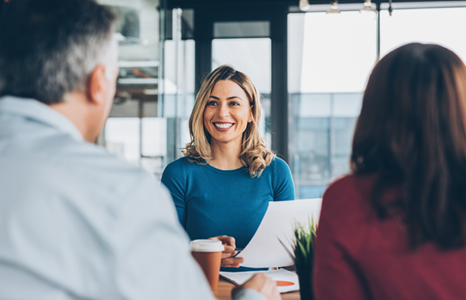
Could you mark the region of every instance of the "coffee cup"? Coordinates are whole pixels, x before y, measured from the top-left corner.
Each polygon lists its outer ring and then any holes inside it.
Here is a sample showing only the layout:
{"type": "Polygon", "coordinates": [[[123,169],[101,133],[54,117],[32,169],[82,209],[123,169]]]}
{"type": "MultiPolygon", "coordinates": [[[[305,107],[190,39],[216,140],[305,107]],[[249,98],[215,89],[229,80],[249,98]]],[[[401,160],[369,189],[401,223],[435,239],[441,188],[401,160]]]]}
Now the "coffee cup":
{"type": "Polygon", "coordinates": [[[191,241],[190,246],[192,255],[198,263],[202,269],[208,282],[209,282],[212,291],[216,291],[218,287],[219,274],[220,270],[222,254],[224,246],[220,240],[214,240],[200,239],[191,241]]]}

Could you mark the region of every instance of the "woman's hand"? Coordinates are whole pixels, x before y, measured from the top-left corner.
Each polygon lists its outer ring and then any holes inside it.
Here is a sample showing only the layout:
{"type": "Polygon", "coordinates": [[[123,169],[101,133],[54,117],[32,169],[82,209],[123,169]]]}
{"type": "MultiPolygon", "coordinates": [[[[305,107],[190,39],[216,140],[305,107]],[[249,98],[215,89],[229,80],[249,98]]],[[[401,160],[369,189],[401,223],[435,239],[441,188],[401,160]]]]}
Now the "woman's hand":
{"type": "Polygon", "coordinates": [[[234,238],[229,236],[223,235],[224,236],[220,236],[209,238],[212,240],[220,240],[225,247],[224,252],[223,250],[222,257],[221,266],[224,267],[236,267],[236,268],[240,266],[239,264],[244,262],[244,259],[239,257],[232,257],[237,254],[235,240],[234,238]]]}

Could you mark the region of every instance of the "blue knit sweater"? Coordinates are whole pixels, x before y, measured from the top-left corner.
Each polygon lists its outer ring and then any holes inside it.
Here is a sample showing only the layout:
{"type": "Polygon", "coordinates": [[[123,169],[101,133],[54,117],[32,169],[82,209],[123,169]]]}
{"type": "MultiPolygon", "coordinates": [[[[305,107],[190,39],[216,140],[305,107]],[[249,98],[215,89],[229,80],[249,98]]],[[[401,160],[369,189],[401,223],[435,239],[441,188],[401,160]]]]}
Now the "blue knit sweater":
{"type": "Polygon", "coordinates": [[[165,168],[162,178],[162,182],[171,192],[178,214],[179,219],[191,239],[200,239],[223,235],[233,236],[236,240],[236,248],[244,248],[253,236],[257,229],[267,209],[268,201],[289,200],[295,200],[294,187],[290,171],[287,164],[279,158],[275,158],[259,178],[251,178],[245,167],[234,170],[220,170],[208,165],[200,165],[191,162],[185,157],[171,163],[165,168]]]}

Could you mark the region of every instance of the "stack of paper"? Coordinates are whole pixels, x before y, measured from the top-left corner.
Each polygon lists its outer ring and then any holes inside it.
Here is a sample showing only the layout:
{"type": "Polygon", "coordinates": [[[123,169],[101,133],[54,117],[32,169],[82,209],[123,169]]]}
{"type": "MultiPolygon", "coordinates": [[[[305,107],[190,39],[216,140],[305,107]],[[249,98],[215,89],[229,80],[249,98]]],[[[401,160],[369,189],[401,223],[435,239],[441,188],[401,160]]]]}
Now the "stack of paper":
{"type": "Polygon", "coordinates": [[[255,273],[265,273],[269,277],[277,282],[277,288],[280,293],[299,291],[299,282],[297,274],[293,272],[282,269],[278,269],[280,270],[262,271],[233,272],[225,272],[221,271],[220,275],[227,280],[237,285],[241,285],[252,277],[255,273]]]}
{"type": "Polygon", "coordinates": [[[315,199],[308,199],[289,201],[275,201],[269,202],[269,206],[261,223],[255,234],[247,246],[236,256],[245,258],[242,266],[256,268],[285,267],[293,265],[293,260],[280,242],[282,242],[292,254],[292,240],[295,222],[299,222],[305,226],[312,218],[317,223],[320,212],[322,200],[320,197],[315,199]]]}

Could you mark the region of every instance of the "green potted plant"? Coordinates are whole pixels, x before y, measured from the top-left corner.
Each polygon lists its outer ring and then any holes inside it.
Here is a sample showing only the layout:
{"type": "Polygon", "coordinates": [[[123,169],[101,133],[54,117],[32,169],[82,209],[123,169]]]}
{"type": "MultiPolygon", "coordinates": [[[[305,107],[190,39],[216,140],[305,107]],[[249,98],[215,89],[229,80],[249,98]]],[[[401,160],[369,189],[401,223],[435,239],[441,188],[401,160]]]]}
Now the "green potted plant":
{"type": "MultiPolygon", "coordinates": [[[[292,241],[292,247],[293,253],[290,252],[286,246],[285,248],[295,263],[295,267],[299,280],[301,300],[314,300],[312,285],[312,279],[314,259],[314,244],[316,236],[316,225],[313,219],[304,225],[298,222],[295,223],[292,241]]],[[[279,241],[283,244],[283,242],[279,241]]]]}

